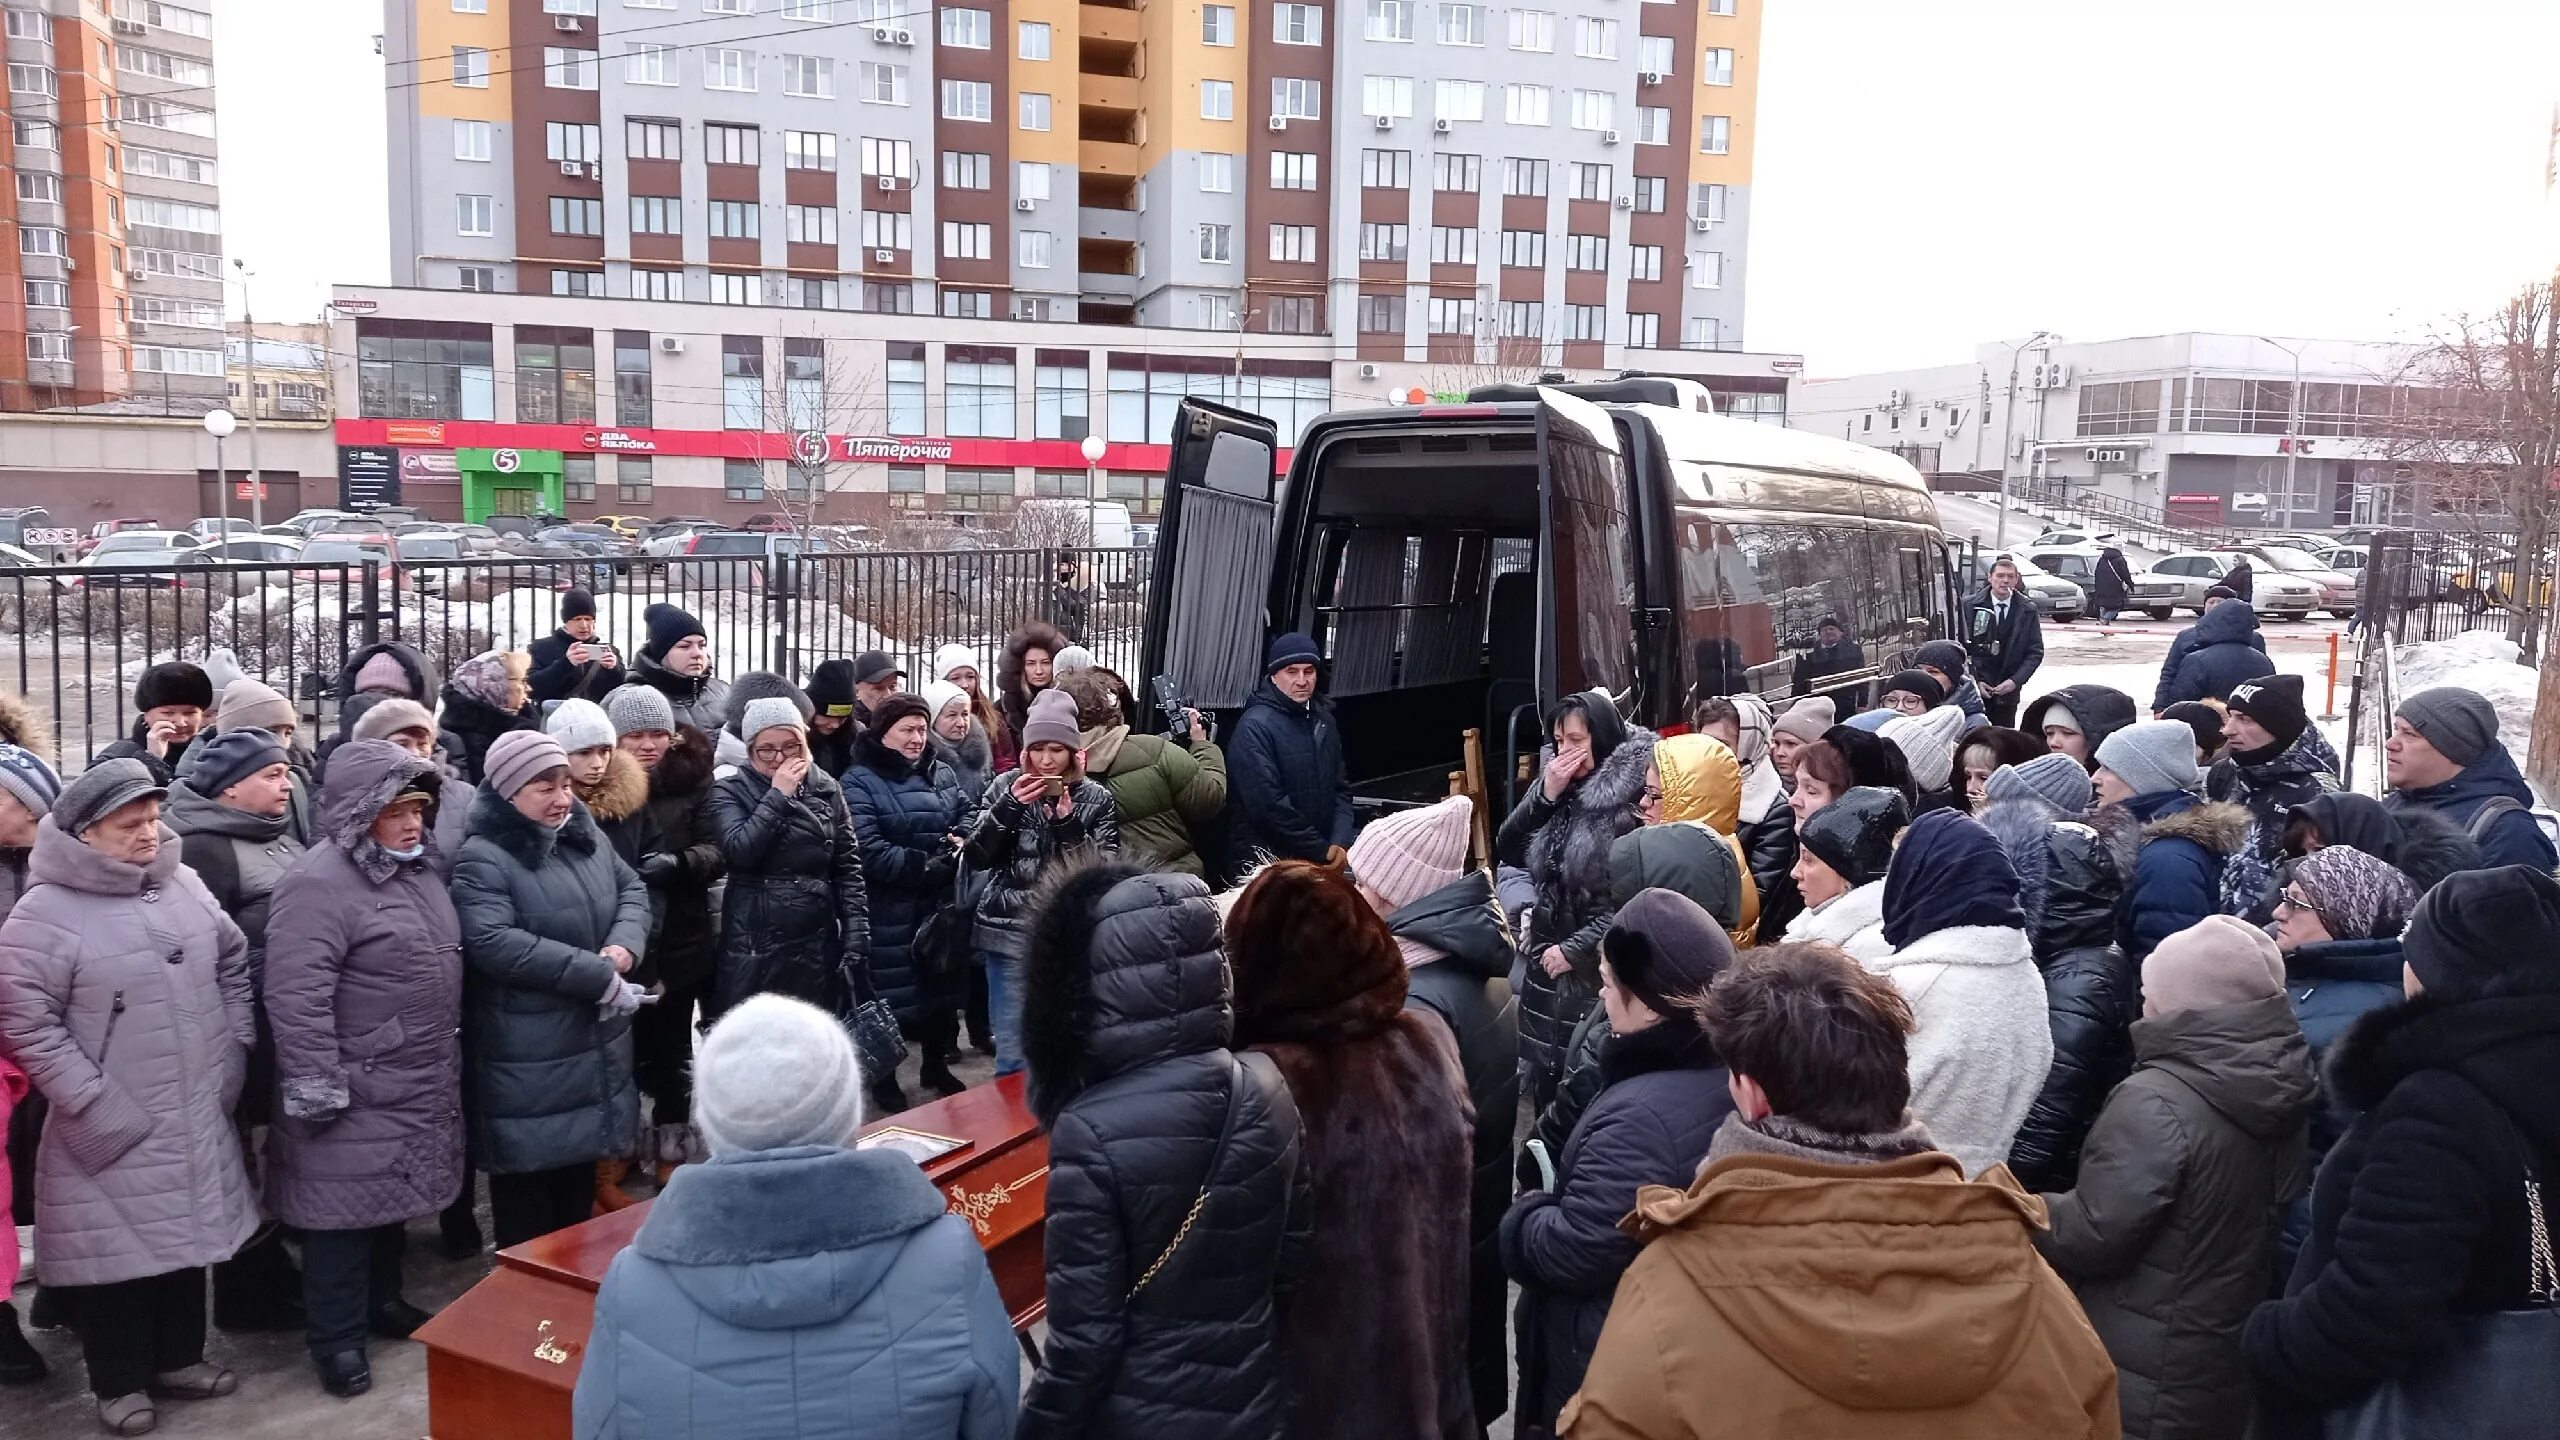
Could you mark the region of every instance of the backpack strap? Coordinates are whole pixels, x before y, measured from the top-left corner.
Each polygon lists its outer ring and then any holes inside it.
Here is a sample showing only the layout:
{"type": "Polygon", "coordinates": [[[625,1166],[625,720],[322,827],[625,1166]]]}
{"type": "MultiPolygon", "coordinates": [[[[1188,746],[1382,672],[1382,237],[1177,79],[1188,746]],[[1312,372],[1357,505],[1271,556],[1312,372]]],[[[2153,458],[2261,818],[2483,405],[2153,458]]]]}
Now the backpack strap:
{"type": "Polygon", "coordinates": [[[2466,833],[2475,841],[2482,839],[2497,820],[2507,814],[2526,811],[2527,807],[2509,796],[2492,796],[2485,800],[2466,825],[2466,833]]]}

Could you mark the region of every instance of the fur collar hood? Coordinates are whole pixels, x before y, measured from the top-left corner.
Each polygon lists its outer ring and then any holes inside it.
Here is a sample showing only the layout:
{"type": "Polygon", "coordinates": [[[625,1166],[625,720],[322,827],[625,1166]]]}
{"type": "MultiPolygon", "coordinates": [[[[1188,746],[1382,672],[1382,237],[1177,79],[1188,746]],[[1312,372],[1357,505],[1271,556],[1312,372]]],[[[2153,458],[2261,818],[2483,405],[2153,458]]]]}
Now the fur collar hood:
{"type": "Polygon", "coordinates": [[[587,806],[574,800],[568,820],[555,832],[525,817],[492,787],[479,788],[468,816],[467,836],[487,838],[523,867],[536,868],[549,861],[556,848],[578,854],[592,853],[604,843],[587,806]]]}
{"type": "MultiPolygon", "coordinates": [[[[1636,807],[1652,764],[1657,738],[1651,731],[1633,727],[1596,767],[1568,789],[1529,846],[1529,869],[1539,891],[1543,927],[1551,935],[1580,922],[1566,918],[1595,915],[1611,903],[1610,852],[1618,837],[1637,827],[1636,807]]],[[[1552,740],[1541,747],[1535,776],[1555,757],[1552,740]]]]}
{"type": "Polygon", "coordinates": [[[651,798],[694,798],[706,793],[715,775],[716,753],[710,737],[698,727],[680,722],[675,729],[673,742],[648,779],[651,798]]]}
{"type": "Polygon", "coordinates": [[[984,726],[973,713],[968,734],[962,741],[953,742],[936,733],[931,736],[931,747],[936,757],[966,773],[991,775],[993,763],[992,747],[984,726]]]}
{"type": "Polygon", "coordinates": [[[578,798],[598,821],[612,823],[627,818],[641,809],[649,797],[649,777],[631,757],[617,749],[611,752],[605,774],[593,787],[575,786],[578,798]]]}
{"type": "Polygon", "coordinates": [[[1784,939],[1795,942],[1816,941],[1844,946],[1864,932],[1881,931],[1884,882],[1879,880],[1852,889],[1824,905],[1804,910],[1787,926],[1784,939]]]}
{"type": "Polygon", "coordinates": [[[319,833],[326,841],[352,853],[370,841],[369,828],[391,798],[414,781],[422,781],[425,789],[441,794],[444,780],[437,765],[386,741],[356,741],[340,747],[333,756],[328,780],[323,788],[318,819],[319,833]]]}
{"type": "Polygon", "coordinates": [[[994,690],[1004,718],[1018,732],[1026,720],[1031,694],[1026,688],[1023,673],[1025,652],[1034,648],[1042,649],[1054,660],[1058,652],[1070,643],[1057,628],[1044,622],[1032,621],[1009,634],[999,655],[994,690]]]}
{"type": "Polygon", "coordinates": [[[2545,975],[2514,978],[2487,994],[2461,998],[2428,993],[2367,1012],[2331,1047],[2327,1079],[2329,1090],[2343,1107],[2359,1112],[2377,1107],[2400,1083],[2426,1070],[2449,1071],[2471,1084],[2507,1112],[2519,1129],[2549,1153],[2560,1153],[2560,1104],[2553,1101],[2550,1083],[2551,1056],[2560,1049],[2560,981],[2545,975]]]}
{"type": "Polygon", "coordinates": [[[2195,843],[2217,857],[2226,859],[2246,844],[2253,818],[2244,807],[2224,802],[2191,803],[2145,820],[2122,804],[2102,807],[2091,822],[2108,846],[2120,878],[2130,885],[2141,846],[2156,839],[2182,839],[2195,843]]]}
{"type": "Polygon", "coordinates": [[[1035,909],[1022,965],[1022,1040],[1032,1109],[1047,1126],[1087,1088],[1150,1064],[1225,1047],[1233,1033],[1225,967],[1219,948],[1219,915],[1202,881],[1188,876],[1148,873],[1123,861],[1074,864],[1049,881],[1035,909]]]}
{"type": "Polygon", "coordinates": [[[110,896],[130,896],[176,883],[181,870],[182,839],[163,822],[160,831],[160,847],[153,861],[141,867],[111,857],[58,828],[49,814],[40,820],[29,866],[29,883],[55,885],[81,893],[110,896]]]}
{"type": "Polygon", "coordinates": [[[882,1284],[899,1258],[906,1237],[939,1221],[947,1211],[945,1198],[910,1159],[884,1150],[864,1151],[832,1147],[797,1147],[719,1158],[676,1171],[631,1243],[635,1253],[670,1268],[672,1282],[690,1299],[729,1325],[773,1332],[826,1323],[851,1312],[882,1284]]]}
{"type": "Polygon", "coordinates": [[[18,746],[50,764],[54,756],[51,734],[28,701],[17,694],[0,693],[0,742],[18,746]]]}

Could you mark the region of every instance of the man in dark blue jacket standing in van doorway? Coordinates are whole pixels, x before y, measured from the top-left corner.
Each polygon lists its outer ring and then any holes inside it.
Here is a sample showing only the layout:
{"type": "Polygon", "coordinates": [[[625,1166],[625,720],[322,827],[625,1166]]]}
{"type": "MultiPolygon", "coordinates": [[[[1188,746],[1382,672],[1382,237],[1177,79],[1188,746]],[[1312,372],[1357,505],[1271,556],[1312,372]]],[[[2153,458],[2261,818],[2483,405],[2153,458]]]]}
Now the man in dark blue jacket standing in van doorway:
{"type": "Polygon", "coordinates": [[[1317,696],[1319,651],[1309,635],[1294,632],[1273,638],[1266,653],[1265,677],[1248,700],[1227,750],[1232,829],[1239,869],[1263,856],[1324,862],[1347,847],[1354,836],[1353,814],[1339,733],[1329,701],[1317,696]]]}
{"type": "Polygon", "coordinates": [[[1967,598],[1960,612],[1961,638],[1967,649],[1987,721],[1994,726],[2014,727],[2023,686],[2039,667],[2045,654],[2035,604],[2022,591],[2020,570],[2005,553],[1993,562],[1986,588],[1967,598]]]}

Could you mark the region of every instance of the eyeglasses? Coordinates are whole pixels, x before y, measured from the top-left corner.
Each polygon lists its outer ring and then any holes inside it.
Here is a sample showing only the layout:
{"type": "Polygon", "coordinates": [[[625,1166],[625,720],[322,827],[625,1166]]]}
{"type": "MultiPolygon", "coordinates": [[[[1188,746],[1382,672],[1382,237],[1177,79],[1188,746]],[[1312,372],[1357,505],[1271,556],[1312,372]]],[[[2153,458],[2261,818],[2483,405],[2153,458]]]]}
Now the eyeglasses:
{"type": "Polygon", "coordinates": [[[794,745],[786,747],[760,746],[753,748],[750,753],[755,760],[769,764],[782,764],[808,753],[805,746],[794,745]]]}
{"type": "Polygon", "coordinates": [[[1649,787],[1640,792],[1640,802],[1649,805],[1657,805],[1661,803],[1664,797],[1664,791],[1657,787],[1649,787]]]}
{"type": "Polygon", "coordinates": [[[2277,908],[2287,909],[2300,913],[2318,914],[2317,909],[2310,901],[2289,888],[2280,893],[2276,903],[2277,908]]]}

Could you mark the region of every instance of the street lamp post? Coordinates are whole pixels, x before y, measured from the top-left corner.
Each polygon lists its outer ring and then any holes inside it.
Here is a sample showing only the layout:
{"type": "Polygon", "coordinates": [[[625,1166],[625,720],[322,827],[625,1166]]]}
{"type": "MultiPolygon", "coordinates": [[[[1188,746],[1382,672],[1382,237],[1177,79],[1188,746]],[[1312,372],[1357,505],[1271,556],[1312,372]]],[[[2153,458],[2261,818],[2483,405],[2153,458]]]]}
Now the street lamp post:
{"type": "Polygon", "coordinates": [[[2299,349],[2267,336],[2258,335],[2250,337],[2285,351],[2293,359],[2293,379],[2288,408],[2288,435],[2285,442],[2284,503],[2286,527],[2291,527],[2296,503],[2296,469],[2302,438],[2303,419],[2307,412],[2303,404],[2302,381],[2302,355],[2299,349]]]}
{"type": "Polygon", "coordinates": [[[215,446],[218,531],[217,541],[228,540],[228,512],[229,482],[223,458],[223,440],[235,431],[236,417],[227,409],[215,408],[204,414],[202,424],[207,433],[212,436],[215,446]]]}
{"type": "Polygon", "coordinates": [[[247,332],[245,352],[246,386],[252,514],[253,528],[263,529],[263,487],[258,444],[260,403],[257,391],[258,375],[255,349],[257,335],[247,282],[255,274],[246,270],[245,260],[235,258],[234,262],[242,292],[244,328],[247,332]]]}
{"type": "Polygon", "coordinates": [[[2041,329],[2011,348],[2011,361],[2004,412],[2004,437],[2001,456],[2000,499],[1995,528],[1995,550],[2004,550],[2010,506],[2010,469],[2015,442],[2015,424],[2017,408],[2017,381],[2020,356],[2024,349],[2062,338],[2054,332],[2041,329]]]}
{"type": "Polygon", "coordinates": [[[1087,544],[1089,548],[1098,547],[1098,498],[1096,493],[1099,485],[1098,467],[1107,446],[1102,437],[1089,433],[1081,442],[1080,451],[1088,466],[1087,480],[1088,518],[1087,544]]]}

